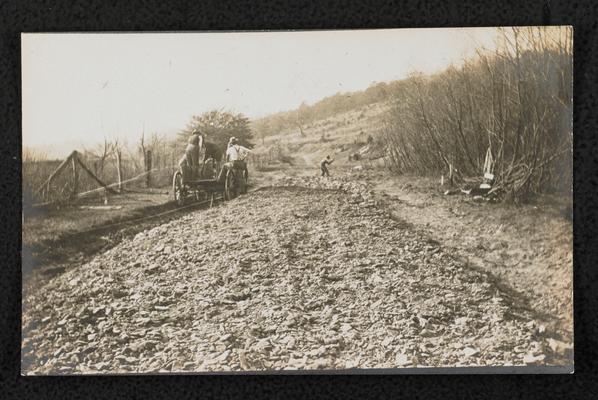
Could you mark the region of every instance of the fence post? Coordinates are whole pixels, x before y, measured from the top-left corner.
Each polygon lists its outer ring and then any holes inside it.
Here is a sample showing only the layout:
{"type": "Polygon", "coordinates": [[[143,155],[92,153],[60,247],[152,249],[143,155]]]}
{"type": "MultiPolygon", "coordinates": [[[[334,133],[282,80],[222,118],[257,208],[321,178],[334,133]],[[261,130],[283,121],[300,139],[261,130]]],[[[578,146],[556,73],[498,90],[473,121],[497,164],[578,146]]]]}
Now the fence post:
{"type": "Polygon", "coordinates": [[[151,150],[147,150],[145,156],[146,179],[146,187],[151,187],[151,173],[150,173],[152,166],[152,155],[151,150]]]}
{"type": "Polygon", "coordinates": [[[123,189],[122,184],[122,175],[121,158],[121,154],[120,149],[116,149],[115,153],[116,155],[117,166],[118,184],[118,192],[122,192],[123,189]]]}

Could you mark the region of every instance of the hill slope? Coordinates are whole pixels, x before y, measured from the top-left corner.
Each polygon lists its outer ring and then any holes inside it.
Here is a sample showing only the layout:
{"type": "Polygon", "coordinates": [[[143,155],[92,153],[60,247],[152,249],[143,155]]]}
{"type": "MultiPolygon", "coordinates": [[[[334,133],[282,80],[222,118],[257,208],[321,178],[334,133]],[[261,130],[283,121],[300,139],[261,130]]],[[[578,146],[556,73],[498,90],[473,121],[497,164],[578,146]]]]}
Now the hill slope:
{"type": "Polygon", "coordinates": [[[375,140],[379,135],[383,125],[383,118],[390,105],[385,102],[378,102],[353,109],[327,118],[314,121],[304,126],[302,135],[299,128],[285,130],[277,134],[269,136],[258,142],[256,146],[256,154],[265,153],[270,149],[277,148],[282,154],[287,155],[295,167],[317,167],[320,160],[329,155],[337,160],[335,165],[350,165],[349,156],[361,152],[361,157],[367,154],[373,155],[373,146],[368,146],[368,138],[375,140]]]}

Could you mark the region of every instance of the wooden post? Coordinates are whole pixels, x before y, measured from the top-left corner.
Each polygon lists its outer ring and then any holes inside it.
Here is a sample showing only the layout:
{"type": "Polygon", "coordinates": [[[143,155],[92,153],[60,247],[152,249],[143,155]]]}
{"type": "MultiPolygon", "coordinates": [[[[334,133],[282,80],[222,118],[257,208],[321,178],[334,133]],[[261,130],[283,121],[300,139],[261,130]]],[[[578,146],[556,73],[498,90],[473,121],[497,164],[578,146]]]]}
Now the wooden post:
{"type": "Polygon", "coordinates": [[[72,196],[74,198],[75,198],[78,192],[78,173],[77,164],[74,156],[72,157],[71,158],[71,162],[73,174],[72,196]]]}
{"type": "Polygon", "coordinates": [[[145,154],[145,159],[144,157],[145,162],[146,176],[146,187],[151,187],[151,173],[150,173],[152,166],[152,154],[151,150],[147,150],[145,154]]]}
{"type": "Polygon", "coordinates": [[[95,181],[101,186],[105,188],[108,192],[116,194],[116,191],[115,191],[107,185],[91,172],[87,166],[75,155],[76,160],[81,168],[95,181]]]}
{"type": "Polygon", "coordinates": [[[69,160],[70,160],[78,153],[75,151],[73,151],[57,168],[48,178],[37,190],[36,193],[41,193],[44,187],[47,191],[49,195],[49,187],[51,182],[68,164],[69,160]]]}
{"type": "Polygon", "coordinates": [[[121,158],[121,154],[120,149],[115,149],[116,160],[117,164],[117,168],[118,186],[118,192],[122,192],[123,189],[122,184],[122,173],[121,158]]]}

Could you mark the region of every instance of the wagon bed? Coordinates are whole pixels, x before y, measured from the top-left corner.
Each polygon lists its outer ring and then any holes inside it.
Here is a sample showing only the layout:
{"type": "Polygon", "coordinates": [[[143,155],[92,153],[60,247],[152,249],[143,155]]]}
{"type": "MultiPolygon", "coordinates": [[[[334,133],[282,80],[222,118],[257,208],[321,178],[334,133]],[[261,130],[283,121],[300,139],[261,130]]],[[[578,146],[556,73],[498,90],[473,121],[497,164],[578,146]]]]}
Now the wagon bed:
{"type": "Polygon", "coordinates": [[[224,181],[219,181],[216,179],[200,179],[196,180],[191,180],[185,183],[192,187],[196,187],[203,190],[210,191],[223,191],[224,187],[224,181]]]}

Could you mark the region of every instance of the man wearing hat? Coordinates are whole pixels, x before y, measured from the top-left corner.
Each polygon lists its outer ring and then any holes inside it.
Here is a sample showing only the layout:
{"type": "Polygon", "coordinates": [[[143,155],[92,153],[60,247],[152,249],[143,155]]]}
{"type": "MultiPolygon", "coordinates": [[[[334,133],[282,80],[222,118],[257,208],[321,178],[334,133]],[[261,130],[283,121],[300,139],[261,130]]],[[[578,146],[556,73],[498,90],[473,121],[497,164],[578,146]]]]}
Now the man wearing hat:
{"type": "Polygon", "coordinates": [[[240,145],[237,138],[233,137],[229,140],[227,151],[226,154],[227,161],[231,162],[240,161],[244,161],[248,153],[252,151],[245,147],[240,145]]]}
{"type": "MultiPolygon", "coordinates": [[[[226,153],[226,161],[230,163],[232,168],[237,169],[235,170],[245,171],[246,175],[248,173],[246,161],[245,160],[248,154],[251,150],[245,147],[240,145],[237,138],[231,137],[229,141],[228,146],[226,153]]],[[[242,192],[245,192],[244,182],[242,182],[243,187],[242,192]]]]}
{"type": "Polygon", "coordinates": [[[232,143],[237,141],[236,137],[232,136],[229,140],[229,141],[227,145],[227,151],[233,144],[235,143],[232,143]]]}

